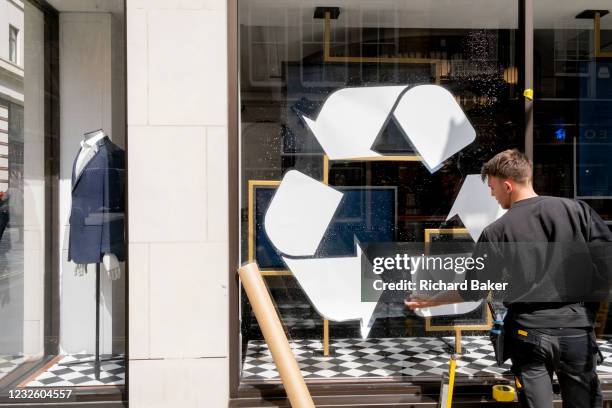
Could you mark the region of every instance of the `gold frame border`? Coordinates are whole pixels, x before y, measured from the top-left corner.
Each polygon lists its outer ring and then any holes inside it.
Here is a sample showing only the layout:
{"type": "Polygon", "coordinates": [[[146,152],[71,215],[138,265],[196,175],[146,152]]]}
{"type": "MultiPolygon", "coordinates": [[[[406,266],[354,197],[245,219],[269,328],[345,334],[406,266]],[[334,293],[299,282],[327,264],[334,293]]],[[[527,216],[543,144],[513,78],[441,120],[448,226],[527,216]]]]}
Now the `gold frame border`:
{"type": "MultiPolygon", "coordinates": [[[[487,323],[478,325],[449,325],[439,326],[431,324],[431,317],[426,317],[425,326],[425,330],[434,332],[441,331],[454,331],[460,339],[461,331],[465,330],[482,331],[490,330],[492,326],[492,317],[488,308],[485,307],[487,323]]],[[[469,235],[467,228],[426,228],[424,231],[424,243],[430,243],[432,234],[443,235],[443,234],[460,235],[469,235]]]]}
{"type": "Polygon", "coordinates": [[[601,17],[599,12],[596,12],[594,18],[594,27],[593,25],[594,33],[594,45],[595,57],[612,57],[612,51],[602,51],[601,48],[601,17]]]}
{"type": "Polygon", "coordinates": [[[325,12],[324,27],[324,45],[323,62],[350,63],[381,63],[404,64],[425,64],[434,65],[435,73],[435,83],[440,85],[442,73],[442,65],[445,61],[440,59],[405,57],[378,57],[346,56],[331,56],[331,13],[328,11],[325,12]]]}
{"type": "MultiPolygon", "coordinates": [[[[255,262],[255,249],[254,251],[255,227],[254,211],[255,191],[255,187],[277,187],[281,184],[281,180],[248,180],[248,225],[247,232],[248,252],[247,257],[249,262],[255,262]]],[[[329,343],[330,339],[329,334],[329,320],[323,317],[323,336],[322,343],[324,356],[328,357],[330,353],[329,343]]],[[[285,269],[260,269],[260,273],[262,277],[277,276],[293,276],[289,270],[285,269]]],[[[323,167],[323,180],[324,184],[328,185],[328,176],[329,164],[326,160],[327,156],[324,156],[323,167]]]]}
{"type": "MultiPolygon", "coordinates": [[[[254,247],[255,233],[255,221],[254,217],[255,191],[255,187],[278,187],[282,181],[274,180],[248,180],[248,232],[247,230],[248,253],[247,257],[249,262],[255,262],[255,251],[254,247]]],[[[292,276],[291,272],[286,269],[261,269],[260,271],[262,276],[292,276]]]]}

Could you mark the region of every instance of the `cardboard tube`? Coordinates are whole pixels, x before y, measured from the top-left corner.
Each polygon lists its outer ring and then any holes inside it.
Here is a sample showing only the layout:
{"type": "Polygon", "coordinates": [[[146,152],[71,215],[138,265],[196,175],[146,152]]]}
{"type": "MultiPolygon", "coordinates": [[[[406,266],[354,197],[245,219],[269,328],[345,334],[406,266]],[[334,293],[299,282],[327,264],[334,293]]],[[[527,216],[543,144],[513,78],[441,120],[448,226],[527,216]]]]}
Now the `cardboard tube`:
{"type": "Polygon", "coordinates": [[[314,408],[315,406],[288,341],[266,286],[256,263],[250,263],[239,268],[239,276],[257,320],[278,370],[292,408],[314,408]]]}

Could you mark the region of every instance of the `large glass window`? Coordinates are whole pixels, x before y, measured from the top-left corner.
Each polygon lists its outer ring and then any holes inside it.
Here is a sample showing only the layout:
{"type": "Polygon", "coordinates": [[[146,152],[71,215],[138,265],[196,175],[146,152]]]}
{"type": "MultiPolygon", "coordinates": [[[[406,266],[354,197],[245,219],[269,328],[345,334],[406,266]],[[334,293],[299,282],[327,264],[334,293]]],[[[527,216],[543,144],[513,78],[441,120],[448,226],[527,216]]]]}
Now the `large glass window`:
{"type": "Polygon", "coordinates": [[[612,17],[595,2],[566,5],[562,10],[555,6],[556,2],[545,0],[535,1],[534,26],[534,69],[537,100],[534,104],[535,186],[541,193],[581,199],[594,207],[605,220],[612,221],[612,117],[609,113],[612,107],[612,55],[609,51],[612,37],[612,17]]]}
{"type": "MultiPolygon", "coordinates": [[[[332,285],[333,277],[346,272],[340,264],[327,270],[318,283],[303,278],[315,260],[354,257],[362,244],[405,242],[417,244],[442,241],[474,243],[468,228],[450,211],[469,175],[479,173],[482,163],[500,150],[524,146],[522,90],[516,86],[520,69],[517,1],[491,1],[383,2],[345,1],[326,8],[310,2],[239,0],[240,79],[240,129],[241,261],[256,261],[264,275],[297,356],[302,371],[309,382],[341,378],[436,378],[442,373],[448,347],[454,347],[452,336],[461,331],[465,348],[482,339],[490,321],[482,306],[456,315],[426,318],[406,311],[400,298],[380,298],[371,314],[345,311],[348,318],[341,322],[322,315],[343,307],[351,282],[345,280],[346,287],[332,285]],[[274,234],[270,210],[280,188],[294,186],[295,207],[278,210],[288,225],[300,219],[321,221],[312,214],[327,205],[321,201],[304,208],[299,201],[308,202],[315,189],[341,198],[328,214],[318,237],[309,239],[298,229],[288,235],[274,234]],[[422,117],[429,118],[427,128],[443,129],[436,134],[418,132],[422,117]],[[450,119],[444,107],[452,105],[457,117],[450,119]],[[469,128],[475,133],[473,138],[462,139],[469,128]],[[429,366],[426,360],[441,362],[429,366]]],[[[245,295],[241,295],[242,352],[242,381],[254,383],[280,380],[245,295]]],[[[469,366],[462,373],[490,375],[496,368],[469,366]]]]}
{"type": "Polygon", "coordinates": [[[10,27],[9,46],[0,49],[0,96],[0,404],[36,400],[71,402],[102,392],[110,400],[121,401],[126,380],[125,213],[125,48],[123,2],[84,5],[74,14],[65,2],[53,2],[60,10],[39,2],[0,0],[0,26],[10,27]],[[48,391],[58,387],[64,390],[63,396],[48,391]]]}
{"type": "Polygon", "coordinates": [[[44,355],[45,243],[46,230],[45,213],[48,204],[45,195],[44,150],[45,142],[44,111],[44,14],[29,3],[3,1],[0,7],[0,25],[9,28],[9,47],[4,47],[6,54],[0,56],[0,328],[0,392],[5,391],[1,381],[10,379],[21,366],[44,355]],[[19,40],[20,33],[27,33],[28,45],[19,40]],[[14,64],[2,63],[2,59],[14,64]]]}
{"type": "MultiPolygon", "coordinates": [[[[594,1],[562,4],[549,0],[536,0],[534,4],[534,80],[536,97],[534,103],[534,185],[539,193],[583,200],[597,211],[608,225],[612,225],[612,117],[610,113],[612,109],[612,17],[602,3],[594,1]]],[[[611,333],[607,303],[602,303],[596,324],[596,331],[599,336],[611,333]]]]}

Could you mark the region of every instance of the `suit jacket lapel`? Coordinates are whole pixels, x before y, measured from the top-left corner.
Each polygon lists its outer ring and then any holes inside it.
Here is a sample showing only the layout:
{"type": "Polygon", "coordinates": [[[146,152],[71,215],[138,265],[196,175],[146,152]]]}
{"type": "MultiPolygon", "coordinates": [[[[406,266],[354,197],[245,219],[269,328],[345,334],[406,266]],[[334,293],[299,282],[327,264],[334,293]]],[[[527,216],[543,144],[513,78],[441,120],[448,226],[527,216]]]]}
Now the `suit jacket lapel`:
{"type": "Polygon", "coordinates": [[[74,159],[72,168],[71,181],[72,188],[74,188],[76,180],[76,173],[75,175],[76,169],[76,164],[79,156],[82,149],[82,147],[78,150],[77,154],[74,159]]]}
{"type": "MultiPolygon", "coordinates": [[[[76,175],[76,178],[72,185],[72,191],[75,189],[83,174],[87,168],[92,162],[100,150],[102,146],[108,138],[108,136],[104,136],[101,140],[96,143],[88,153],[85,159],[86,164],[83,167],[78,175],[76,175]]],[[[78,158],[78,154],[75,160],[73,171],[73,175],[76,170],[76,161],[78,158]]],[[[80,154],[81,149],[78,153],[80,154]]]]}

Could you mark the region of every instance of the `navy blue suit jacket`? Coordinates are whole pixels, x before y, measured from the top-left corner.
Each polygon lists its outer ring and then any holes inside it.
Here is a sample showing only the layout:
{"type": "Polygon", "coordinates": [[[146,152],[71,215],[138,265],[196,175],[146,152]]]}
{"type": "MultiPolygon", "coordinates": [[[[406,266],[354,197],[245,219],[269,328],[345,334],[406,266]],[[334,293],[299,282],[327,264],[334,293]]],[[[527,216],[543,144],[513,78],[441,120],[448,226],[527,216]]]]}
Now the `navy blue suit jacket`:
{"type": "Polygon", "coordinates": [[[124,151],[114,144],[106,136],[95,144],[94,154],[79,175],[75,175],[76,157],[73,164],[72,175],[72,203],[71,207],[68,260],[77,263],[100,263],[105,253],[114,253],[120,261],[124,260],[125,251],[124,238],[124,217],[125,156],[124,151]]]}

